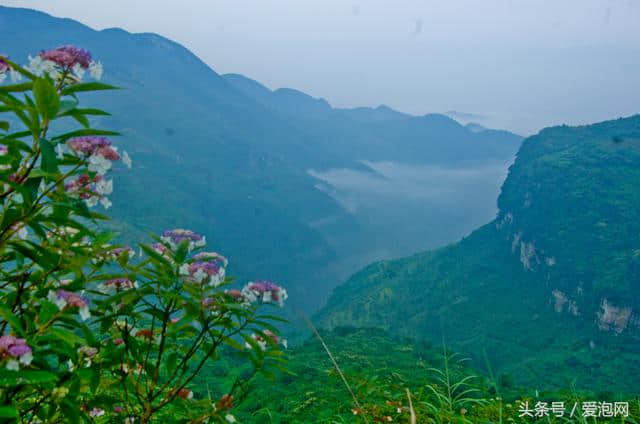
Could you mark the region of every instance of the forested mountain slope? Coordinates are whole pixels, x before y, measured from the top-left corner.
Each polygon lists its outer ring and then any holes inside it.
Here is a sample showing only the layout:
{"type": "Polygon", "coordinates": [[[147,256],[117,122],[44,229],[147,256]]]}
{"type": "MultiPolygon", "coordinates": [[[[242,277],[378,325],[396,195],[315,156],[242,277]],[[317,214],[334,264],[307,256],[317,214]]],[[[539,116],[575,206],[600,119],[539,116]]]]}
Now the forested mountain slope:
{"type": "Polygon", "coordinates": [[[326,326],[345,325],[380,326],[402,334],[448,341],[482,361],[485,352],[495,367],[519,382],[532,385],[568,387],[573,383],[582,388],[604,387],[632,391],[640,385],[640,375],[634,371],[640,364],[640,139],[640,116],[636,116],[587,126],[549,128],[525,140],[504,184],[498,201],[499,213],[495,219],[458,243],[436,250],[397,260],[374,263],[351,277],[347,283],[335,289],[327,305],[316,317],[326,326]]]}

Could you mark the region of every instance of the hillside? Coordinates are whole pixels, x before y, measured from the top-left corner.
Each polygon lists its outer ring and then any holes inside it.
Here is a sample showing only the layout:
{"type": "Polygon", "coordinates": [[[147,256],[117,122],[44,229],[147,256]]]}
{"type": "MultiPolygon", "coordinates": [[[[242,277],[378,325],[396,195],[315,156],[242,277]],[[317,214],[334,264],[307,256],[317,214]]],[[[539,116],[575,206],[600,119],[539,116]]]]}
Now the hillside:
{"type": "Polygon", "coordinates": [[[639,366],[640,326],[638,293],[640,283],[640,115],[588,126],[548,128],[525,140],[504,184],[498,201],[499,213],[495,219],[458,243],[436,250],[397,260],[374,263],[354,275],[343,285],[335,289],[327,305],[316,317],[325,326],[346,325],[379,326],[401,334],[446,341],[482,361],[485,352],[496,369],[520,383],[545,387],[605,387],[609,390],[635,391],[640,383],[640,374],[631,371],[639,366]]]}
{"type": "MultiPolygon", "coordinates": [[[[242,279],[267,278],[279,281],[290,289],[292,304],[305,309],[314,309],[322,305],[329,291],[343,275],[364,262],[345,258],[362,255],[371,248],[370,233],[383,240],[384,235],[360,216],[349,211],[324,190],[318,188],[319,180],[309,174],[308,170],[345,169],[371,171],[359,161],[378,158],[366,154],[365,146],[371,131],[387,134],[376,144],[384,144],[384,151],[409,151],[409,145],[424,144],[423,155],[414,156],[417,162],[448,162],[458,153],[462,159],[467,146],[474,145],[495,161],[510,157],[519,144],[519,137],[511,135],[505,143],[493,143],[493,137],[476,136],[446,117],[446,129],[437,129],[432,118],[412,118],[393,111],[401,119],[388,126],[382,121],[365,131],[369,124],[341,120],[342,112],[330,113],[324,122],[319,109],[334,110],[325,102],[311,99],[307,108],[298,107],[300,99],[309,97],[293,90],[280,90],[278,96],[298,111],[299,118],[280,112],[218,74],[184,47],[156,34],[134,34],[115,28],[96,31],[73,20],[56,18],[34,10],[0,7],[0,30],[3,35],[2,52],[25,64],[28,54],[65,44],[74,44],[90,50],[105,66],[105,82],[125,88],[117,93],[105,93],[101,106],[113,114],[113,118],[95,119],[93,126],[113,128],[123,134],[122,146],[131,154],[135,164],[132,171],[115,170],[114,226],[127,241],[137,240],[149,231],[158,232],[166,228],[188,227],[206,235],[214,248],[225,251],[231,261],[230,273],[242,279]],[[413,127],[403,121],[417,121],[424,132],[437,131],[438,137],[422,138],[418,135],[410,140],[406,135],[413,127]],[[432,154],[453,140],[460,142],[445,155],[432,154]],[[358,147],[341,148],[343,141],[358,138],[358,147]]],[[[458,237],[457,233],[447,233],[447,241],[458,237]]],[[[362,112],[355,110],[347,113],[357,115],[362,112]]]]}

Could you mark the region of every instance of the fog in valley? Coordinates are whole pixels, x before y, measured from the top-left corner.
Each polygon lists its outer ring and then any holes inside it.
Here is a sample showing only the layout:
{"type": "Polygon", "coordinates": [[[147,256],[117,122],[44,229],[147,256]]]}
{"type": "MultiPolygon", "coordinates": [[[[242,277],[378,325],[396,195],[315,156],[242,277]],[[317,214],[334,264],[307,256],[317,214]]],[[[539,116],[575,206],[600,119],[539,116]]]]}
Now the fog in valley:
{"type": "Polygon", "coordinates": [[[361,162],[370,168],[371,172],[348,169],[333,169],[321,172],[310,170],[310,174],[319,180],[317,187],[336,199],[348,213],[352,215],[364,226],[369,228],[366,240],[360,240],[360,245],[354,249],[332,231],[322,231],[331,228],[330,218],[313,224],[329,239],[333,241],[333,247],[344,256],[345,269],[356,269],[373,261],[398,257],[455,242],[495,217],[497,210],[496,201],[502,183],[506,177],[511,161],[484,163],[471,163],[457,167],[434,166],[419,166],[393,162],[361,162]],[[346,252],[360,252],[354,255],[346,252]]]}

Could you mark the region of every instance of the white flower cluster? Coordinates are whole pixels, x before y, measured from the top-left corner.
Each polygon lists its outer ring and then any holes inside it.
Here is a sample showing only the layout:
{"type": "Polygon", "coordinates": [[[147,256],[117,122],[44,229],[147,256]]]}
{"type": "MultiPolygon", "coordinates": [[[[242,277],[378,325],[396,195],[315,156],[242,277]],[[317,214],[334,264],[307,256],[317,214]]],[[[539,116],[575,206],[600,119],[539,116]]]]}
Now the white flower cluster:
{"type": "MultiPolygon", "coordinates": [[[[288,345],[287,339],[282,339],[277,335],[269,330],[264,330],[264,335],[272,341],[275,345],[280,344],[286,349],[288,345]]],[[[268,344],[266,338],[259,334],[252,334],[251,337],[257,344],[262,351],[266,351],[268,344]]],[[[251,345],[247,342],[245,342],[245,346],[247,349],[251,349],[251,345]]]]}
{"type": "Polygon", "coordinates": [[[180,266],[179,271],[181,275],[188,276],[188,279],[193,282],[199,284],[207,283],[212,286],[217,287],[225,281],[226,269],[222,266],[222,263],[218,264],[215,262],[196,262],[191,264],[184,264],[180,266]]]}
{"type": "Polygon", "coordinates": [[[241,293],[248,302],[252,303],[256,302],[267,303],[277,303],[281,308],[284,304],[284,302],[288,297],[288,293],[285,289],[269,281],[258,281],[249,283],[242,289],[241,293]]]}
{"type": "MultiPolygon", "coordinates": [[[[100,154],[93,154],[88,159],[88,170],[96,173],[100,175],[104,175],[111,169],[112,165],[112,161],[108,159],[104,156],[100,154]]],[[[113,151],[117,152],[117,147],[112,147],[113,151]]]]}
{"type": "Polygon", "coordinates": [[[88,207],[94,207],[99,201],[105,209],[107,209],[112,206],[112,202],[108,198],[107,196],[112,194],[113,190],[113,180],[109,180],[101,179],[95,185],[95,191],[100,196],[93,196],[85,200],[88,207]]]}
{"type": "MultiPolygon", "coordinates": [[[[55,62],[50,60],[44,59],[39,55],[33,57],[29,55],[29,63],[24,67],[30,72],[38,76],[48,75],[55,80],[61,77],[62,75],[59,65],[55,62]]],[[[92,78],[97,80],[101,80],[103,73],[103,65],[99,62],[92,61],[89,65],[88,70],[92,78]]],[[[85,70],[80,63],[76,63],[71,69],[74,77],[78,80],[82,80],[85,74],[85,70]]]]}
{"type": "MultiPolygon", "coordinates": [[[[18,82],[22,79],[22,75],[18,72],[13,69],[13,68],[9,67],[9,73],[12,84],[18,82]]],[[[0,71],[0,83],[4,82],[4,79],[5,81],[7,75],[6,72],[0,71]]]]}
{"type": "Polygon", "coordinates": [[[47,299],[53,303],[62,311],[68,307],[72,308],[77,307],[80,316],[82,320],[86,320],[91,317],[88,301],[80,295],[63,290],[49,291],[47,299]]]}

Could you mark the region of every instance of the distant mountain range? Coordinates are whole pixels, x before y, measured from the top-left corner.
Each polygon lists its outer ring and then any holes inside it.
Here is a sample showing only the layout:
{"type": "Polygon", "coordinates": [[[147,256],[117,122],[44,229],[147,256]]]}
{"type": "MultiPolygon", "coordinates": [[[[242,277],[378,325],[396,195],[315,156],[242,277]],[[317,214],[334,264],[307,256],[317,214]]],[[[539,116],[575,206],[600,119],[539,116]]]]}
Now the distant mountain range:
{"type": "Polygon", "coordinates": [[[376,108],[335,109],[323,99],[317,99],[293,89],[279,89],[272,91],[256,82],[238,74],[228,74],[222,76],[240,91],[251,97],[301,130],[305,131],[324,148],[347,160],[392,161],[409,163],[450,165],[463,162],[497,161],[511,159],[522,138],[512,133],[505,131],[464,127],[454,120],[442,114],[430,114],[422,116],[407,115],[383,105],[376,108]]]}
{"type": "MultiPolygon", "coordinates": [[[[187,227],[207,235],[213,248],[231,257],[230,273],[243,279],[268,277],[288,286],[293,304],[308,310],[319,307],[342,274],[353,269],[340,268],[340,259],[358,249],[366,250],[370,224],[317,186],[321,183],[308,170],[350,169],[372,172],[362,161],[391,161],[434,165],[510,160],[522,138],[509,132],[489,130],[473,131],[442,115],[409,116],[387,108],[334,109],[325,101],[291,89],[271,90],[241,75],[219,75],[186,48],[156,34],[132,34],[117,28],[96,31],[73,20],[56,18],[34,10],[0,7],[1,52],[24,64],[28,54],[65,44],[74,44],[87,49],[105,65],[105,81],[126,89],[101,95],[94,101],[114,116],[94,120],[92,125],[119,130],[124,136],[117,144],[128,150],[135,162],[132,170],[115,169],[114,225],[126,241],[138,240],[148,231],[158,232],[166,228],[187,227]],[[329,221],[333,224],[319,228],[314,223],[329,221]]],[[[91,104],[95,97],[84,97],[91,104]]]]}
{"type": "Polygon", "coordinates": [[[640,373],[635,372],[640,364],[640,179],[640,114],[633,117],[586,126],[548,128],[524,141],[510,170],[498,200],[499,212],[496,218],[459,242],[443,248],[392,261],[377,262],[353,275],[347,283],[335,289],[327,305],[317,316],[320,323],[330,327],[341,325],[378,326],[399,333],[446,342],[475,356],[481,366],[485,366],[485,355],[500,374],[509,376],[509,380],[537,387],[577,387],[589,390],[624,390],[633,394],[640,385],[640,373]]]}

